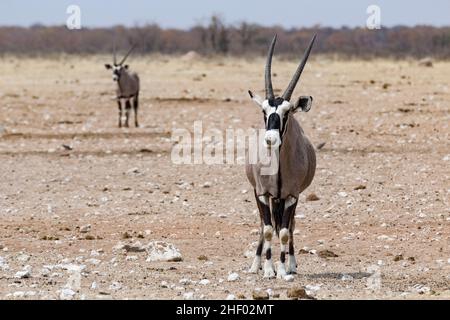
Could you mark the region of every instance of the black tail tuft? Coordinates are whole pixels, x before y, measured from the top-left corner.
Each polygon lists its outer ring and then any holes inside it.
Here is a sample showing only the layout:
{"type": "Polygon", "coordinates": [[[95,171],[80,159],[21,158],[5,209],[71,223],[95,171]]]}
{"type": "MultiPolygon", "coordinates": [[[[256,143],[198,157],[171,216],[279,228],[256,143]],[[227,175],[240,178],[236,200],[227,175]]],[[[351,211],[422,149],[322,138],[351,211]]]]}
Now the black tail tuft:
{"type": "Polygon", "coordinates": [[[284,209],[285,201],[282,199],[272,199],[272,213],[273,221],[275,226],[275,230],[278,237],[281,228],[282,220],[284,209]]]}

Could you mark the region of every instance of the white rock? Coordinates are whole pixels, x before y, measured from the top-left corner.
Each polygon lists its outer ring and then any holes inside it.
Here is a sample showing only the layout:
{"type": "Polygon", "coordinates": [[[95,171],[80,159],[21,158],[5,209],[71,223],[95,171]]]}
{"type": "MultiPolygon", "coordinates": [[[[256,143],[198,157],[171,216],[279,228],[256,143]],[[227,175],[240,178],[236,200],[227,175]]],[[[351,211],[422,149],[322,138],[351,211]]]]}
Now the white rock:
{"type": "Polygon", "coordinates": [[[381,235],[376,238],[379,240],[393,241],[394,239],[386,235],[381,235]]]}
{"type": "Polygon", "coordinates": [[[31,274],[29,270],[24,270],[22,271],[18,271],[15,275],[14,277],[20,279],[30,278],[31,276],[31,274]]]}
{"type": "Polygon", "coordinates": [[[321,287],[321,285],[306,285],[305,288],[305,290],[313,292],[319,291],[321,287]]]}
{"type": "Polygon", "coordinates": [[[344,274],[341,279],[343,281],[352,281],[354,279],[351,275],[345,274],[344,274]]]}
{"type": "Polygon", "coordinates": [[[182,256],[179,250],[172,244],[166,242],[160,241],[153,241],[148,244],[146,248],[149,254],[146,261],[148,262],[163,261],[174,262],[178,261],[182,261],[182,256]]]}
{"type": "Polygon", "coordinates": [[[236,296],[232,294],[229,294],[226,298],[226,300],[235,300],[236,298],[236,296]]]}
{"type": "Polygon", "coordinates": [[[98,285],[95,281],[93,282],[92,283],[90,289],[93,290],[94,290],[98,289],[98,285]]]}
{"type": "Polygon", "coordinates": [[[87,260],[85,261],[93,265],[97,265],[101,263],[101,260],[93,258],[87,260]]]}
{"type": "Polygon", "coordinates": [[[229,275],[227,279],[227,281],[232,282],[237,281],[239,278],[239,274],[237,273],[233,273],[229,274],[229,275]]]}
{"type": "Polygon", "coordinates": [[[13,293],[13,297],[16,298],[23,298],[25,296],[25,292],[21,291],[17,291],[13,293]]]}
{"type": "Polygon", "coordinates": [[[72,289],[66,288],[62,288],[60,294],[60,299],[63,300],[69,300],[73,299],[73,298],[76,293],[72,289]]]}
{"type": "Polygon", "coordinates": [[[180,284],[184,285],[188,285],[192,283],[193,282],[189,279],[183,278],[184,279],[180,279],[179,282],[180,284]]]}
{"type": "Polygon", "coordinates": [[[341,197],[347,197],[347,193],[345,192],[338,192],[338,195],[341,197]]]}
{"type": "Polygon", "coordinates": [[[23,253],[21,254],[18,256],[17,255],[17,259],[18,261],[23,263],[28,261],[30,258],[30,256],[26,254],[23,253]]]}
{"type": "Polygon", "coordinates": [[[138,256],[134,255],[130,255],[132,256],[127,256],[125,260],[128,261],[134,261],[138,260],[138,256]]]}
{"type": "Polygon", "coordinates": [[[286,275],[285,277],[284,275],[284,280],[288,282],[293,282],[295,277],[292,275],[286,275]]]}
{"type": "Polygon", "coordinates": [[[90,231],[91,229],[91,225],[89,224],[87,225],[81,226],[80,228],[80,232],[82,233],[86,233],[90,231]]]}
{"type": "Polygon", "coordinates": [[[193,300],[194,298],[194,292],[188,292],[183,294],[183,298],[186,300],[193,300]]]}
{"type": "Polygon", "coordinates": [[[109,287],[110,290],[114,290],[116,291],[122,289],[122,285],[118,282],[114,281],[116,282],[112,282],[112,283],[109,287]]]}
{"type": "Polygon", "coordinates": [[[207,285],[211,282],[207,279],[203,279],[199,281],[199,284],[202,285],[207,285]]]}
{"type": "Polygon", "coordinates": [[[6,271],[4,270],[8,270],[9,268],[8,264],[7,264],[5,259],[1,256],[0,257],[0,269],[6,271]]]}

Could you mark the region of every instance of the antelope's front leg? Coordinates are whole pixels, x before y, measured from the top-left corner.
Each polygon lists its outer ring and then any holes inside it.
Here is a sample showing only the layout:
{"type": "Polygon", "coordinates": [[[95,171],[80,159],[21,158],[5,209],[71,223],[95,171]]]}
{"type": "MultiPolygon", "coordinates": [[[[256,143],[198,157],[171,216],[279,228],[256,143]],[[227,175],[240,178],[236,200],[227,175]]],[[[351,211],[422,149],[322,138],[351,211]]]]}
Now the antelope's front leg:
{"type": "Polygon", "coordinates": [[[272,224],[271,213],[269,205],[269,196],[258,196],[257,199],[258,205],[263,214],[262,215],[264,226],[263,230],[265,253],[266,251],[266,259],[264,265],[264,278],[275,278],[275,271],[272,259],[271,243],[273,235],[273,228],[272,224]]]}
{"type": "MultiPolygon", "coordinates": [[[[281,228],[279,236],[280,240],[280,262],[278,263],[277,274],[277,278],[283,279],[287,274],[285,266],[286,255],[287,249],[287,245],[290,238],[290,234],[289,230],[290,228],[291,222],[294,216],[297,203],[297,199],[293,197],[289,196],[286,200],[282,218],[281,228]]],[[[291,256],[288,258],[291,264],[291,256]]],[[[289,271],[291,271],[290,266],[289,267],[289,271]]],[[[291,252],[289,252],[290,256],[291,252]]]]}
{"type": "Polygon", "coordinates": [[[118,107],[118,127],[121,128],[122,126],[122,107],[121,100],[119,99],[117,99],[118,107]]]}
{"type": "Polygon", "coordinates": [[[125,111],[126,119],[125,123],[125,127],[129,128],[129,119],[131,108],[131,104],[129,99],[126,100],[125,111]]]}

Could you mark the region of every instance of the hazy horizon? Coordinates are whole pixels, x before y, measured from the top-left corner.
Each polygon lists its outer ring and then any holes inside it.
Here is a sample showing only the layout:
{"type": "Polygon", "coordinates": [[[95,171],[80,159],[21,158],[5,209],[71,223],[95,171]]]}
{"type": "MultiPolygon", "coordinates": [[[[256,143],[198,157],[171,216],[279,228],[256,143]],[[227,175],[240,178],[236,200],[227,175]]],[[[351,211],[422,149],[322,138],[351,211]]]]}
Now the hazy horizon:
{"type": "Polygon", "coordinates": [[[81,9],[81,19],[82,27],[109,27],[119,25],[129,26],[150,24],[155,23],[164,28],[188,29],[197,24],[204,24],[212,14],[221,15],[227,23],[237,23],[243,21],[254,23],[264,26],[281,26],[285,28],[293,28],[310,27],[318,25],[337,28],[345,26],[350,27],[364,27],[368,16],[366,10],[369,5],[375,4],[381,8],[381,23],[384,27],[425,25],[439,26],[450,26],[450,0],[434,0],[432,6],[425,2],[416,0],[409,1],[399,0],[395,2],[384,0],[380,1],[348,0],[344,3],[328,3],[324,0],[304,1],[277,0],[275,8],[272,1],[264,0],[257,1],[253,0],[246,1],[232,0],[221,3],[205,0],[178,1],[174,0],[156,1],[129,0],[125,5],[123,1],[113,0],[109,1],[65,0],[56,2],[48,0],[42,0],[37,3],[32,3],[22,0],[3,0],[0,4],[0,26],[18,26],[27,27],[38,24],[47,26],[64,25],[68,17],[66,10],[69,5],[78,5],[81,9]]]}

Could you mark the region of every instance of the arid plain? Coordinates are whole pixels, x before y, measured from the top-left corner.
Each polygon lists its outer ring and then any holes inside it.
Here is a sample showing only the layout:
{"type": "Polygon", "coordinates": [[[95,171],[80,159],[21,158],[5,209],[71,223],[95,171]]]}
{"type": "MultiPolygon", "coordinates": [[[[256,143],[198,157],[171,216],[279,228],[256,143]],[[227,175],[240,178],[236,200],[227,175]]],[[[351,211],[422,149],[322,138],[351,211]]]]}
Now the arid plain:
{"type": "MultiPolygon", "coordinates": [[[[324,145],[317,151],[318,165],[314,182],[301,197],[297,208],[295,237],[298,273],[292,282],[245,273],[252,261],[253,246],[258,237],[259,220],[253,195],[242,165],[174,165],[171,160],[173,129],[185,128],[193,132],[194,121],[202,121],[204,130],[215,127],[220,130],[258,127],[263,116],[247,95],[248,88],[262,95],[264,59],[204,58],[191,54],[183,57],[163,56],[131,57],[128,62],[141,76],[140,128],[117,129],[117,111],[111,74],[102,66],[112,59],[108,56],[79,57],[67,56],[41,59],[2,57],[0,62],[0,299],[115,299],[252,298],[255,290],[260,293],[268,292],[271,299],[286,299],[288,288],[304,288],[311,297],[318,299],[373,299],[450,298],[450,62],[435,62],[433,67],[419,66],[418,61],[342,61],[312,55],[294,95],[310,95],[315,98],[311,112],[295,114],[314,145],[324,145]],[[182,262],[148,262],[146,251],[123,249],[138,241],[144,246],[151,241],[163,241],[174,245],[182,253],[182,262]]],[[[297,63],[274,57],[274,87],[279,93],[286,86],[297,63]]],[[[275,262],[278,258],[278,241],[274,241],[275,262]]]]}

